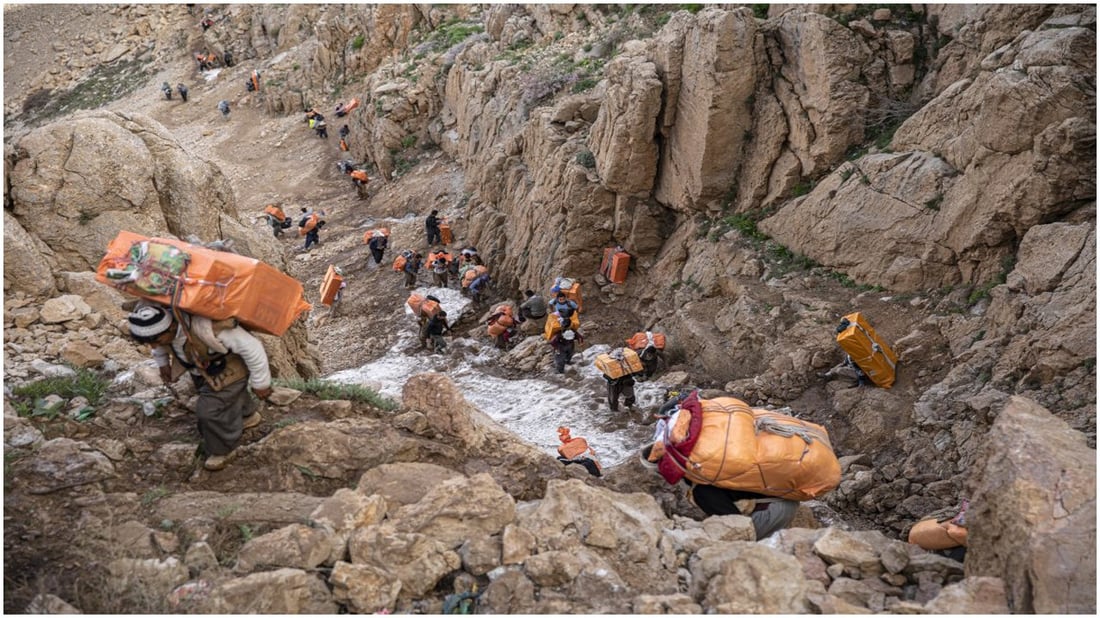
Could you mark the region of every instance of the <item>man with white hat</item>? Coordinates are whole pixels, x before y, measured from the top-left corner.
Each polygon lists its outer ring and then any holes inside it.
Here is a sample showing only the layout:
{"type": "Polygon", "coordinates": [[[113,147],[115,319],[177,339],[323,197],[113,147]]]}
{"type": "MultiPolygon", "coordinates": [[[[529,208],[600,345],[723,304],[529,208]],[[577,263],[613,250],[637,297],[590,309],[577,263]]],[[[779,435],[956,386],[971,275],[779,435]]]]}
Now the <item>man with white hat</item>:
{"type": "Polygon", "coordinates": [[[223,320],[215,323],[206,318],[181,312],[178,321],[167,308],[154,304],[141,304],[128,317],[129,328],[134,341],[150,345],[162,379],[168,385],[185,370],[190,373],[199,393],[195,411],[203,447],[207,455],[204,467],[209,470],[221,470],[228,462],[244,430],[258,425],[262,420],[249,393],[249,387],[258,398],[265,399],[271,394],[271,377],[268,359],[261,342],[233,320],[223,320]]]}
{"type": "Polygon", "coordinates": [[[584,340],[579,333],[571,329],[566,329],[557,333],[550,339],[549,344],[554,350],[554,356],[553,361],[556,372],[560,374],[564,372],[565,365],[571,363],[575,348],[575,344],[584,340]]]}

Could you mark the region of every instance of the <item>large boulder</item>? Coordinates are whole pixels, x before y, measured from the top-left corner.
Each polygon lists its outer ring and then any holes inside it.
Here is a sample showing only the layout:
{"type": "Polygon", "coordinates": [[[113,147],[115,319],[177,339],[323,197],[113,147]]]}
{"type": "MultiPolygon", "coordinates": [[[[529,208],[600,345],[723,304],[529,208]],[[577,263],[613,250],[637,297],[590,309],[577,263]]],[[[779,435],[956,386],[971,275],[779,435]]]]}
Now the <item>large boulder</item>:
{"type": "Polygon", "coordinates": [[[716,543],[697,552],[689,563],[692,579],[693,597],[702,599],[704,608],[710,612],[728,614],[783,614],[806,613],[809,608],[806,597],[808,586],[798,559],[755,543],[743,542],[716,543]]]}
{"type": "Polygon", "coordinates": [[[589,142],[601,180],[608,189],[624,195],[647,195],[652,188],[657,166],[658,149],[655,140],[656,119],[661,107],[662,86],[653,63],[636,56],[619,56],[610,63],[607,70],[608,87],[606,97],[590,133],[589,142]]]}
{"type": "Polygon", "coordinates": [[[968,515],[970,534],[965,568],[967,577],[997,577],[1004,581],[1010,609],[1020,613],[1095,613],[1096,605],[1096,452],[1087,446],[1084,436],[1032,401],[1014,396],[1000,413],[984,442],[970,484],[971,503],[968,515]]]}
{"type": "Polygon", "coordinates": [[[499,534],[515,517],[515,501],[487,474],[483,473],[468,479],[463,477],[444,481],[429,491],[419,502],[402,507],[391,513],[389,519],[398,532],[415,532],[430,536],[456,548],[468,539],[482,536],[499,534]]]}
{"type": "Polygon", "coordinates": [[[205,606],[208,612],[227,614],[264,613],[285,614],[335,614],[337,608],[328,589],[323,580],[315,575],[299,569],[283,568],[278,570],[255,573],[242,578],[228,580],[218,585],[210,594],[205,606]]]}

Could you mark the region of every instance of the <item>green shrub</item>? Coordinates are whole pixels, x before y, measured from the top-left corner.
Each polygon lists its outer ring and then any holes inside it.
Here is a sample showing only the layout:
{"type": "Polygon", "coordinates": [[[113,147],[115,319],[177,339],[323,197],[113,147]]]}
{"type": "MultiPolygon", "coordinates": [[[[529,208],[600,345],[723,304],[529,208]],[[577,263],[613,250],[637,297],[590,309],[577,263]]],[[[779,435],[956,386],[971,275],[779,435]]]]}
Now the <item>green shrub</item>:
{"type": "Polygon", "coordinates": [[[598,78],[590,77],[585,77],[575,82],[572,88],[572,92],[574,94],[586,91],[596,86],[599,82],[598,78]]]}
{"type": "Polygon", "coordinates": [[[792,197],[799,197],[808,194],[813,188],[815,184],[811,181],[804,181],[797,184],[792,190],[792,197]]]}
{"type": "MultiPolygon", "coordinates": [[[[56,395],[66,400],[80,396],[85,398],[93,408],[101,403],[111,382],[87,368],[78,368],[74,376],[45,378],[15,388],[11,391],[15,399],[13,403],[18,413],[25,416],[33,414],[37,400],[50,395],[56,395]]],[[[55,414],[47,414],[52,418],[55,414]]]]}
{"type": "Polygon", "coordinates": [[[755,18],[762,19],[766,19],[768,14],[770,4],[753,4],[751,5],[753,12],[755,18]]]}
{"type": "Polygon", "coordinates": [[[409,135],[402,138],[401,143],[402,148],[411,148],[416,144],[418,139],[416,135],[409,135]]]}
{"type": "Polygon", "coordinates": [[[353,50],[358,51],[364,46],[365,42],[365,36],[361,34],[354,37],[351,43],[353,50]]]}
{"type": "Polygon", "coordinates": [[[931,210],[939,211],[943,200],[943,195],[938,193],[934,197],[925,202],[925,207],[931,210]]]}
{"type": "Polygon", "coordinates": [[[576,158],[576,162],[586,168],[591,169],[595,167],[596,161],[593,153],[587,150],[585,150],[577,154],[576,158]]]}
{"type": "Polygon", "coordinates": [[[344,400],[367,403],[383,410],[394,410],[398,407],[396,403],[387,398],[383,397],[373,390],[356,384],[343,384],[321,379],[297,379],[276,380],[277,385],[312,394],[322,400],[344,400]]]}

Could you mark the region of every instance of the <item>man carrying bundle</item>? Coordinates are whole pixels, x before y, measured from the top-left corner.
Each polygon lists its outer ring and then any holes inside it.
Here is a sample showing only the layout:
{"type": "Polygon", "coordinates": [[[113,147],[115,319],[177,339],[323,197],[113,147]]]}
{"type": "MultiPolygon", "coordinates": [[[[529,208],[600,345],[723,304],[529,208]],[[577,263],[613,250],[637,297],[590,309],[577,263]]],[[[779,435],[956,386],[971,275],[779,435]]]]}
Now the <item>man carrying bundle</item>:
{"type": "Polygon", "coordinates": [[[179,312],[179,320],[166,308],[157,304],[140,304],[128,317],[129,330],[134,341],[152,346],[152,354],[165,384],[170,384],[185,371],[190,373],[199,394],[195,411],[203,448],[207,456],[203,466],[208,470],[221,470],[226,466],[244,430],[259,425],[262,420],[249,393],[249,387],[258,398],[266,400],[271,394],[271,377],[268,358],[261,342],[232,319],[215,322],[200,316],[179,312]]]}

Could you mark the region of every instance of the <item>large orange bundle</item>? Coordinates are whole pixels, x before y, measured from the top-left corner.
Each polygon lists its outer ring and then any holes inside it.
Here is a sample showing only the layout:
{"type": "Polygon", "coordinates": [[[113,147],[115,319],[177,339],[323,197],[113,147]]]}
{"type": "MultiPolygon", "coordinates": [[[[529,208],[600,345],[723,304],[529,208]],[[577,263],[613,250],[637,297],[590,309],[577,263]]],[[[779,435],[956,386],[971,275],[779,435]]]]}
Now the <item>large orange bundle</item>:
{"type": "Polygon", "coordinates": [[[649,331],[637,332],[626,340],[627,345],[636,351],[640,351],[651,345],[658,350],[664,350],[666,345],[666,336],[662,333],[653,333],[649,331]]]}
{"type": "Polygon", "coordinates": [[[888,389],[892,386],[896,378],[897,355],[890,347],[875,331],[858,311],[844,316],[842,323],[849,325],[836,336],[837,343],[872,381],[877,386],[888,389]]]}
{"type": "Polygon", "coordinates": [[[380,228],[369,230],[365,233],[363,237],[363,242],[368,245],[372,238],[379,236],[383,236],[388,238],[390,235],[390,229],[382,227],[384,228],[380,228]]]}
{"type": "Polygon", "coordinates": [[[949,521],[940,522],[935,519],[927,519],[919,522],[912,527],[908,536],[908,542],[930,551],[946,549],[967,545],[968,539],[968,529],[949,521]]]}
{"type": "Polygon", "coordinates": [[[270,204],[265,207],[264,212],[272,216],[281,222],[286,218],[284,211],[275,204],[270,204]]]}
{"type": "Polygon", "coordinates": [[[326,306],[331,306],[334,302],[343,282],[343,277],[341,272],[337,268],[330,264],[323,279],[320,289],[321,303],[326,306]]]}
{"type": "Polygon", "coordinates": [[[121,291],[167,305],[174,305],[186,312],[217,320],[235,318],[250,329],[281,336],[301,313],[311,308],[304,299],[302,285],[295,279],[256,259],[222,251],[218,251],[172,239],[152,238],[122,230],[109,245],[106,254],[97,267],[96,279],[102,283],[117,286],[121,291]]]}
{"type": "Polygon", "coordinates": [[[488,268],[482,265],[476,265],[464,273],[463,278],[461,283],[463,288],[468,288],[473,282],[476,279],[482,275],[488,273],[488,268]]]}
{"type": "Polygon", "coordinates": [[[636,352],[629,348],[621,348],[621,356],[607,353],[597,355],[593,363],[604,375],[613,380],[628,375],[635,375],[644,371],[644,365],[636,352]]]}
{"type": "Polygon", "coordinates": [[[837,487],[840,481],[840,467],[824,427],[777,412],[752,408],[738,399],[726,397],[700,401],[702,409],[702,425],[684,468],[685,476],[693,482],[801,501],[815,498],[837,487]]]}
{"type": "MultiPolygon", "coordinates": [[[[544,339],[549,342],[557,333],[561,332],[561,320],[560,316],[557,312],[553,312],[547,317],[544,328],[544,339]]],[[[575,331],[579,330],[580,323],[578,314],[575,311],[570,318],[570,329],[575,331]]]]}
{"type": "Polygon", "coordinates": [[[412,292],[405,303],[416,317],[429,318],[434,316],[442,309],[440,304],[436,298],[431,296],[425,297],[412,292]]]}
{"type": "Polygon", "coordinates": [[[491,310],[491,316],[488,322],[487,332],[492,337],[496,337],[502,334],[509,328],[515,325],[512,306],[506,303],[496,307],[491,310]]]}

